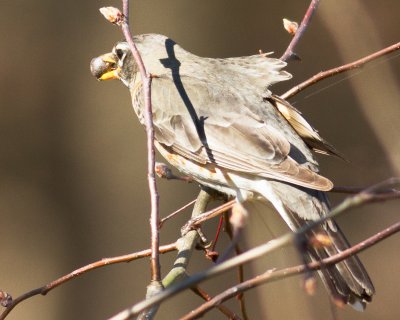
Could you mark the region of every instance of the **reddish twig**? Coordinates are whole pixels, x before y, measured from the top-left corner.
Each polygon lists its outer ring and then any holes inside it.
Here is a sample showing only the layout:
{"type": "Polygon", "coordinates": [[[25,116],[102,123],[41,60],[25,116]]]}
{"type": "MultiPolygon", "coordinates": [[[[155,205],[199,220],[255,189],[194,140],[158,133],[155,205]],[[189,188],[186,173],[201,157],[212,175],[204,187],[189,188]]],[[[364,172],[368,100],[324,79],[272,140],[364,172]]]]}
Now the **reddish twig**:
{"type": "MultiPolygon", "coordinates": [[[[130,262],[137,259],[150,256],[151,254],[151,249],[147,249],[141,251],[130,254],[114,257],[108,258],[104,258],[98,261],[94,262],[75,270],[72,272],[57,279],[42,287],[34,289],[30,291],[23,294],[15,299],[11,300],[9,304],[7,304],[6,309],[2,312],[0,316],[0,320],[5,319],[8,314],[20,303],[29,298],[38,295],[45,295],[49,292],[61,285],[69,281],[90,271],[110,265],[125,262],[130,262]]],[[[177,243],[172,243],[160,247],[159,250],[160,253],[165,253],[177,250],[177,243]]]]}
{"type": "Polygon", "coordinates": [[[358,68],[363,65],[382,56],[393,52],[400,49],[400,42],[392,45],[360,59],[350,63],[334,68],[321,72],[317,74],[286,92],[280,96],[283,99],[287,99],[293,96],[304,89],[324,79],[352,69],[358,68]]]}
{"type": "Polygon", "coordinates": [[[101,8],[100,11],[108,21],[121,27],[124,36],[129,46],[140,73],[141,77],[144,101],[145,109],[144,115],[146,128],[147,140],[148,174],[148,180],[151,202],[150,227],[151,231],[151,247],[152,251],[151,258],[151,279],[154,285],[161,283],[161,276],[158,250],[159,244],[159,196],[157,190],[155,175],[155,159],[154,130],[152,116],[151,89],[151,83],[152,79],[151,75],[147,72],[140,54],[135,44],[127,22],[129,14],[129,0],[122,0],[123,4],[124,14],[118,9],[113,7],[109,7],[101,8]]]}
{"type": "Polygon", "coordinates": [[[294,36],[292,40],[284,53],[279,60],[286,61],[295,55],[294,50],[309,24],[310,21],[312,17],[315,12],[320,0],[312,0],[305,14],[303,19],[294,36]]]}
{"type": "Polygon", "coordinates": [[[145,118],[147,139],[148,161],[148,181],[151,200],[150,229],[151,227],[151,247],[152,251],[151,258],[151,280],[155,282],[161,282],[161,275],[158,249],[159,247],[159,196],[157,190],[155,175],[155,158],[154,135],[154,130],[152,117],[151,86],[152,77],[147,71],[140,54],[134,42],[130,31],[128,22],[129,16],[129,0],[122,0],[124,12],[124,17],[121,24],[122,31],[127,42],[131,50],[136,63],[138,66],[143,86],[143,92],[145,108],[145,118]]]}
{"type": "Polygon", "coordinates": [[[308,270],[318,270],[324,267],[335,264],[372,246],[392,235],[400,231],[400,222],[398,222],[363,241],[341,252],[320,261],[313,261],[306,265],[300,265],[275,271],[271,270],[228,289],[223,292],[186,315],[180,318],[180,320],[185,320],[196,319],[205,314],[209,310],[229,299],[236,296],[239,292],[243,292],[269,282],[275,281],[292,276],[306,272],[308,270]]]}

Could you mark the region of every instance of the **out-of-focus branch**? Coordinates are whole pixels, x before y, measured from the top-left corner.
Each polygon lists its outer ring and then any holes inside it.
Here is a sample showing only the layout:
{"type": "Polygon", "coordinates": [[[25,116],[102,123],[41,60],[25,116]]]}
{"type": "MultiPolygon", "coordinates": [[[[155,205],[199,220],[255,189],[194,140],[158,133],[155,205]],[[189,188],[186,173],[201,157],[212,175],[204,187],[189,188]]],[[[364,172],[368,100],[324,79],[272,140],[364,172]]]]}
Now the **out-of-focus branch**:
{"type": "MultiPolygon", "coordinates": [[[[367,189],[366,187],[343,186],[334,186],[332,190],[330,192],[338,193],[351,194],[356,194],[361,192],[367,189]]],[[[377,191],[376,194],[379,195],[377,194],[384,196],[385,194],[388,195],[392,195],[396,193],[400,193],[400,190],[395,189],[391,188],[386,190],[385,189],[377,191]]]]}
{"type": "Polygon", "coordinates": [[[269,282],[275,281],[306,272],[310,270],[315,271],[327,266],[335,264],[372,246],[392,235],[400,231],[400,222],[398,222],[381,231],[367,239],[337,254],[331,256],[320,261],[313,261],[306,265],[300,265],[279,270],[270,270],[264,273],[230,288],[221,293],[181,318],[179,320],[186,320],[197,319],[216,306],[240,293],[269,282]]]}
{"type": "MultiPolygon", "coordinates": [[[[75,270],[72,272],[57,279],[42,287],[31,290],[14,299],[12,299],[5,305],[6,309],[2,312],[0,316],[0,320],[5,319],[8,314],[20,303],[27,299],[37,295],[45,295],[49,292],[61,285],[82,275],[90,271],[110,265],[124,262],[128,262],[145,257],[151,256],[151,249],[148,249],[137,252],[130,254],[114,257],[108,258],[104,258],[98,261],[94,262],[75,270]]],[[[160,253],[165,253],[177,250],[177,242],[162,246],[159,249],[160,253]]]]}
{"type": "MultiPolygon", "coordinates": [[[[244,294],[239,292],[236,296],[239,302],[241,312],[243,319],[244,320],[248,320],[249,318],[247,314],[247,310],[245,300],[244,294]]],[[[226,232],[231,240],[232,241],[234,237],[233,231],[226,212],[225,217],[225,226],[226,232]]],[[[243,265],[239,265],[238,268],[237,272],[238,276],[238,282],[240,283],[244,282],[244,269],[243,265]]],[[[238,243],[236,243],[235,248],[236,255],[240,255],[243,252],[240,247],[238,243]]]]}
{"type": "Polygon", "coordinates": [[[281,57],[280,60],[285,61],[289,60],[289,59],[295,55],[294,49],[297,45],[298,43],[305,31],[308,26],[311,19],[316,10],[320,0],[312,0],[307,10],[303,19],[294,36],[290,43],[285,52],[281,57]]]}
{"type": "Polygon", "coordinates": [[[296,86],[291,89],[280,96],[283,99],[287,99],[293,96],[299,92],[312,85],[324,79],[352,69],[358,68],[363,65],[371,61],[400,49],[400,42],[392,45],[367,56],[347,64],[324,71],[321,72],[313,76],[307,80],[296,86]]]}
{"type": "Polygon", "coordinates": [[[142,311],[171,297],[188,288],[196,285],[205,280],[208,280],[216,276],[240,265],[246,263],[264,255],[268,254],[291,243],[295,243],[296,240],[321,223],[353,208],[375,201],[383,201],[400,198],[398,193],[383,196],[374,193],[382,189],[386,189],[395,184],[400,184],[400,179],[394,178],[369,188],[365,191],[346,199],[329,213],[325,216],[302,227],[295,233],[288,233],[278,238],[247,251],[242,254],[216,265],[205,271],[195,274],[181,282],[168,288],[149,299],[142,301],[112,317],[110,320],[123,320],[130,319],[142,311]]]}

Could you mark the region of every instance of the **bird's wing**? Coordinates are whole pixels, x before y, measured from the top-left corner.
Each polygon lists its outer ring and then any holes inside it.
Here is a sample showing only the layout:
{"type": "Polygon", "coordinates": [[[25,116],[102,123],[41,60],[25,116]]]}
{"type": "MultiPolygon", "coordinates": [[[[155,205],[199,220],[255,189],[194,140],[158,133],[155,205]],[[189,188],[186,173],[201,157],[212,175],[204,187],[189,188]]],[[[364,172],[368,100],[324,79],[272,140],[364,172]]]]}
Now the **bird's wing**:
{"type": "Polygon", "coordinates": [[[298,110],[285,100],[275,95],[271,95],[269,99],[276,107],[283,116],[309,147],[316,152],[323,154],[330,155],[334,155],[340,158],[344,159],[344,157],[330,144],[326,141],[319,135],[318,131],[313,128],[304,118],[298,110]]]}
{"type": "MultiPolygon", "coordinates": [[[[249,102],[249,98],[216,84],[211,85],[197,80],[193,77],[183,78],[178,80],[167,77],[153,78],[152,89],[153,119],[155,130],[155,137],[157,141],[177,153],[192,161],[205,164],[212,163],[222,168],[265,177],[319,190],[330,190],[332,186],[331,182],[305,166],[298,163],[289,156],[291,145],[286,137],[266,120],[261,119],[245,106],[249,102]]],[[[270,107],[272,112],[279,113],[266,101],[264,107],[270,107]]]]}

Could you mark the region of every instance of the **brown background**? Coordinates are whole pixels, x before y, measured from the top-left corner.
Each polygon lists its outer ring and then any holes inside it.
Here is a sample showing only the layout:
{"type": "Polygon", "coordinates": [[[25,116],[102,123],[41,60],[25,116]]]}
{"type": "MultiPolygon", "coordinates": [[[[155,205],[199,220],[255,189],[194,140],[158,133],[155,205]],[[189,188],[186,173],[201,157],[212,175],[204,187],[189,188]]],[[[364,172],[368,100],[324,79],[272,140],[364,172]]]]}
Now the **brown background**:
{"type": "MultiPolygon", "coordinates": [[[[0,146],[0,219],[1,227],[0,288],[16,296],[101,257],[118,255],[149,247],[148,215],[149,211],[146,180],[145,135],[131,109],[128,91],[118,82],[97,83],[88,69],[91,58],[110,49],[121,36],[119,29],[107,23],[98,13],[99,6],[120,5],[119,1],[21,1],[1,0],[0,5],[0,146]]],[[[325,81],[298,95],[291,100],[324,136],[351,160],[349,164],[334,158],[321,158],[322,173],[339,185],[366,186],[400,173],[399,110],[399,58],[392,55],[354,72],[325,81]]],[[[282,53],[290,39],[281,26],[282,17],[301,20],[309,1],[288,0],[284,1],[234,1],[142,0],[133,2],[131,19],[134,33],[154,32],[168,35],[188,50],[203,56],[223,57],[253,54],[260,49],[282,53]]],[[[288,67],[295,79],[271,88],[278,94],[319,71],[350,61],[398,41],[400,2],[396,0],[327,0],[322,2],[316,17],[297,49],[303,60],[288,67]]],[[[143,298],[149,278],[148,262],[144,259],[130,264],[117,265],[93,272],[55,290],[45,297],[36,297],[22,304],[10,315],[8,319],[105,319],[125,307],[143,298]]],[[[321,283],[315,297],[307,297],[299,285],[301,277],[270,284],[247,295],[251,319],[327,319],[331,317],[327,298],[321,283]]],[[[399,237],[395,236],[360,255],[376,285],[377,293],[374,301],[362,315],[347,308],[339,313],[341,319],[399,319],[400,274],[399,237]]],[[[399,203],[391,202],[358,209],[339,219],[350,240],[355,243],[397,220],[399,203]]],[[[195,184],[159,181],[162,216],[167,214],[195,197],[198,190],[195,184]]],[[[251,214],[247,235],[247,246],[263,242],[285,231],[272,212],[251,214]]],[[[189,292],[178,296],[161,309],[158,319],[175,319],[201,302],[189,292]]],[[[286,250],[246,268],[248,275],[275,266],[283,266],[297,262],[294,250],[286,250]]],[[[178,238],[180,226],[188,217],[188,212],[166,225],[162,232],[162,244],[178,238]]],[[[214,294],[236,279],[233,272],[204,286],[214,294]]],[[[199,255],[194,257],[190,271],[194,272],[210,265],[199,255]]],[[[162,257],[163,275],[170,268],[174,253],[162,257]]],[[[207,225],[206,232],[211,237],[215,231],[215,221],[207,225]]],[[[220,313],[211,312],[206,319],[221,319],[220,313]]],[[[231,308],[238,310],[234,301],[231,308]]],[[[341,197],[331,196],[337,202],[341,197]]]]}

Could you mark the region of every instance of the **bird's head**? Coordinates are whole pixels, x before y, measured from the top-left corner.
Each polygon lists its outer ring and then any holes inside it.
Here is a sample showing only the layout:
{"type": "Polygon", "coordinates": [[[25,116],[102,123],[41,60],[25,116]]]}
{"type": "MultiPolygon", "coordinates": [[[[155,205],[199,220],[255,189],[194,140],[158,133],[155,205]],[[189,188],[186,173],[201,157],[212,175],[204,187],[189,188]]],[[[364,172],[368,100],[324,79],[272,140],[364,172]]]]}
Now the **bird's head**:
{"type": "Polygon", "coordinates": [[[99,80],[107,80],[118,79],[122,81],[128,87],[137,72],[137,66],[133,58],[133,56],[128,44],[129,43],[123,42],[119,42],[113,47],[112,52],[104,54],[92,59],[90,65],[91,73],[99,80]]]}

